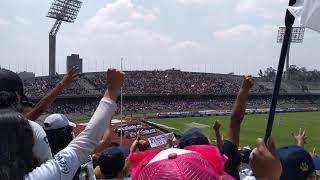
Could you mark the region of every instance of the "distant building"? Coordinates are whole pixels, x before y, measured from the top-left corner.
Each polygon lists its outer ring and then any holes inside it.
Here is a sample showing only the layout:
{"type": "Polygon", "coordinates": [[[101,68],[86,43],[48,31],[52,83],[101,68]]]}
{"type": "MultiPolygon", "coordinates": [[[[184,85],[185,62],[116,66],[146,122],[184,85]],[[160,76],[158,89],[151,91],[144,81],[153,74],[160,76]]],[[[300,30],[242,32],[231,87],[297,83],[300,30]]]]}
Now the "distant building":
{"type": "Polygon", "coordinates": [[[25,71],[23,72],[19,72],[18,75],[21,79],[25,80],[26,79],[34,78],[35,77],[35,73],[31,72],[27,72],[25,71]]]}
{"type": "Polygon", "coordinates": [[[83,71],[83,61],[80,57],[79,54],[71,54],[71,56],[67,56],[67,63],[66,65],[67,71],[71,69],[74,66],[78,66],[79,68],[79,72],[82,73],[83,71]]]}

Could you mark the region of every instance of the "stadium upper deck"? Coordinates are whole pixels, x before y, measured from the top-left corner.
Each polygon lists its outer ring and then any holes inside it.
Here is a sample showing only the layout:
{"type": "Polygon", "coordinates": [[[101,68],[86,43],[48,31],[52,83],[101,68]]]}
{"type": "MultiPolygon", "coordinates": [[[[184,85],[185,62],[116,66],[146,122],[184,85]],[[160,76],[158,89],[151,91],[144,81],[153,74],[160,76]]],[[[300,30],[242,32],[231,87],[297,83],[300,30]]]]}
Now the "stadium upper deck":
{"type": "MultiPolygon", "coordinates": [[[[124,96],[142,96],[155,95],[159,96],[164,95],[234,95],[238,92],[242,78],[241,76],[222,74],[204,73],[188,72],[184,72],[177,70],[167,70],[165,71],[127,71],[123,90],[124,96]]],[[[94,73],[87,73],[81,74],[79,79],[70,87],[63,92],[61,96],[67,97],[84,96],[100,96],[105,88],[106,84],[104,80],[105,73],[101,72],[96,72],[94,73]]],[[[54,77],[39,77],[27,80],[24,83],[27,96],[34,98],[38,98],[42,96],[55,86],[57,82],[62,79],[63,75],[58,75],[54,77]]],[[[282,94],[320,94],[320,83],[314,83],[290,81],[282,82],[281,91],[282,94]]],[[[272,94],[273,82],[267,81],[261,78],[256,78],[256,82],[252,92],[254,94],[272,94]]]]}

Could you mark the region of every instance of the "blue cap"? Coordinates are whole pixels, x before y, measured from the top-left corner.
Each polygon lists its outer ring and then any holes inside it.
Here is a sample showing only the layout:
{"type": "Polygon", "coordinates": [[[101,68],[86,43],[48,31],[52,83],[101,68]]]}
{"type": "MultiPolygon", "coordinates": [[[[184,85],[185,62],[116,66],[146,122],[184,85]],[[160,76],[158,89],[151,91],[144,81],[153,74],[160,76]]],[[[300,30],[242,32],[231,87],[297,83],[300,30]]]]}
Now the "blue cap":
{"type": "Polygon", "coordinates": [[[315,168],[315,170],[320,170],[320,158],[318,156],[314,156],[313,159],[314,164],[315,168]]]}
{"type": "Polygon", "coordinates": [[[278,154],[282,165],[282,174],[280,179],[283,180],[291,180],[295,179],[299,180],[306,179],[315,171],[315,167],[311,155],[301,147],[296,145],[290,145],[292,146],[287,146],[279,148],[277,151],[278,154]]]}
{"type": "Polygon", "coordinates": [[[189,129],[184,133],[180,139],[179,146],[179,148],[184,148],[191,145],[209,145],[209,141],[207,137],[203,134],[199,128],[192,128],[190,129],[189,129]]]}
{"type": "Polygon", "coordinates": [[[125,163],[125,161],[130,152],[131,151],[127,148],[122,146],[115,146],[107,148],[104,152],[103,152],[99,158],[99,163],[100,169],[105,178],[117,178],[117,177],[119,173],[122,169],[125,163]]]}

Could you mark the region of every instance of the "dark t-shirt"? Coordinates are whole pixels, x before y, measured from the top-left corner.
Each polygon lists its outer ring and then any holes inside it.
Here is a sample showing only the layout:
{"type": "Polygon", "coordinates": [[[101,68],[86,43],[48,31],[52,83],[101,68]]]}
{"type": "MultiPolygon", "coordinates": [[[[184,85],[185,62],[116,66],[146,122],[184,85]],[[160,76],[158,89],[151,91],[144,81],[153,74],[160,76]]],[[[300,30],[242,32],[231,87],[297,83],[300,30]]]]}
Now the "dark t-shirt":
{"type": "Polygon", "coordinates": [[[237,179],[240,179],[238,168],[240,164],[240,155],[238,151],[238,147],[234,144],[231,142],[227,140],[224,140],[224,142],[221,148],[221,153],[227,156],[228,158],[227,162],[225,164],[225,171],[230,175],[237,179]]]}

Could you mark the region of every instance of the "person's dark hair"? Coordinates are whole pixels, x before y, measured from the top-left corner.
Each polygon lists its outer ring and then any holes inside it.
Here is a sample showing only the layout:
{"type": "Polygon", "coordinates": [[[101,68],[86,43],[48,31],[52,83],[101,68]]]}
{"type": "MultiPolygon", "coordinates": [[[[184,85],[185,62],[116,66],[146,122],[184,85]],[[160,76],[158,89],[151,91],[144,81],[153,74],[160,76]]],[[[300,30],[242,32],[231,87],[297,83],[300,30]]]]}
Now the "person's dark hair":
{"type": "Polygon", "coordinates": [[[18,100],[17,96],[14,92],[0,91],[0,109],[3,109],[12,108],[16,106],[18,102],[18,100]]]}
{"type": "Polygon", "coordinates": [[[50,130],[45,130],[45,131],[47,135],[51,150],[53,155],[57,154],[57,153],[63,149],[68,146],[69,143],[73,140],[72,131],[73,131],[72,127],[68,126],[58,129],[50,130]]]}
{"type": "Polygon", "coordinates": [[[12,109],[19,112],[22,112],[22,106],[18,99],[18,97],[16,93],[15,92],[1,91],[0,92],[0,109],[12,109]]]}
{"type": "Polygon", "coordinates": [[[137,146],[139,151],[142,152],[147,150],[151,148],[151,146],[149,142],[147,140],[145,144],[140,144],[139,142],[137,146]]]}
{"type": "Polygon", "coordinates": [[[34,143],[33,131],[27,120],[19,113],[16,112],[11,109],[2,109],[0,112],[0,140],[1,144],[0,153],[0,180],[18,180],[23,179],[24,175],[30,172],[37,167],[38,161],[34,155],[32,150],[34,143]]]}

